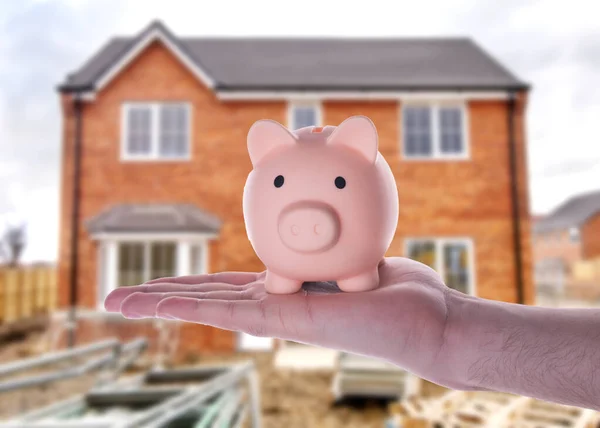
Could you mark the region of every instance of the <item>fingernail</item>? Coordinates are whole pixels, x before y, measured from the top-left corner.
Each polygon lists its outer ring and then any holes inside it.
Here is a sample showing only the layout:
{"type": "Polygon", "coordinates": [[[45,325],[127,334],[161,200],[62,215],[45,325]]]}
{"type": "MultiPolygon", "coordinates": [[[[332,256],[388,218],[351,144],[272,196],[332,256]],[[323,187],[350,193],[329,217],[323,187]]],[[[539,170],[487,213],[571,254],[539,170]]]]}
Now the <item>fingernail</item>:
{"type": "Polygon", "coordinates": [[[122,292],[118,292],[121,290],[115,290],[109,294],[105,299],[104,304],[105,310],[109,312],[119,312],[120,310],[120,304],[121,302],[119,298],[119,294],[122,294],[122,292]]]}
{"type": "Polygon", "coordinates": [[[137,319],[142,318],[153,318],[155,315],[156,307],[162,298],[162,293],[134,293],[125,299],[121,305],[120,309],[123,315],[127,318],[137,319]]]}

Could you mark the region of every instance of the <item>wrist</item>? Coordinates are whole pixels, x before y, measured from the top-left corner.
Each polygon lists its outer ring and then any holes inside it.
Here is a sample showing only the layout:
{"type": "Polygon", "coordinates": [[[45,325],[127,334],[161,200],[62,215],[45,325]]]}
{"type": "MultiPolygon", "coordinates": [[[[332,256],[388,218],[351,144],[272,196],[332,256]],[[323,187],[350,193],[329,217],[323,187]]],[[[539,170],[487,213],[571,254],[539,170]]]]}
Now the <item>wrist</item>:
{"type": "Polygon", "coordinates": [[[489,317],[494,302],[473,296],[464,294],[452,289],[448,289],[445,296],[447,315],[443,338],[443,343],[436,361],[436,377],[435,382],[456,390],[484,390],[488,387],[472,376],[471,372],[475,363],[481,359],[481,345],[487,335],[486,330],[488,329],[486,321],[489,317]]]}

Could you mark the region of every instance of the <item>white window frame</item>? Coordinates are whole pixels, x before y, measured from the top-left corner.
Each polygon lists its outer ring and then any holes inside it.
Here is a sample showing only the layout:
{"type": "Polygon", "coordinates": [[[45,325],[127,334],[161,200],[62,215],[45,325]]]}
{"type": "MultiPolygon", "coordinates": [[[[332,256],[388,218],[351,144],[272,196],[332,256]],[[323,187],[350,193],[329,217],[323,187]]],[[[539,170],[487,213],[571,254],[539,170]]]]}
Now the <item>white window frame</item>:
{"type": "MultiPolygon", "coordinates": [[[[193,274],[207,274],[209,270],[209,261],[210,241],[208,237],[203,235],[197,236],[189,236],[174,234],[159,234],[147,235],[125,234],[116,234],[112,236],[104,236],[99,241],[97,262],[98,284],[98,308],[104,310],[104,300],[111,291],[119,287],[118,280],[119,245],[123,243],[142,243],[145,247],[145,252],[149,251],[150,244],[156,242],[174,242],[176,246],[176,276],[190,275],[192,247],[197,245],[201,246],[201,271],[193,274]]],[[[150,269],[147,262],[148,253],[144,257],[144,270],[150,269]]]]}
{"type": "Polygon", "coordinates": [[[296,129],[294,122],[294,109],[299,107],[302,108],[314,108],[317,122],[315,126],[321,127],[323,122],[322,105],[320,101],[293,100],[295,101],[289,101],[287,105],[287,128],[293,131],[296,129]]]}
{"type": "Polygon", "coordinates": [[[422,237],[412,237],[404,239],[404,254],[408,259],[409,253],[409,247],[411,243],[426,242],[433,242],[435,247],[435,266],[433,267],[444,280],[445,276],[442,247],[446,244],[464,244],[467,248],[469,267],[469,280],[467,286],[468,295],[476,296],[476,270],[475,261],[474,242],[472,238],[464,237],[433,237],[426,236],[422,237]]]}
{"type": "Polygon", "coordinates": [[[187,102],[173,101],[158,101],[156,102],[126,102],[122,104],[121,111],[121,139],[120,144],[121,148],[120,153],[121,157],[121,161],[145,161],[176,162],[187,161],[191,160],[192,152],[192,133],[193,125],[192,108],[191,103],[187,102]],[[187,153],[183,156],[160,156],[159,145],[160,129],[159,110],[162,105],[175,105],[182,105],[186,108],[188,117],[187,144],[187,153]],[[150,154],[132,154],[128,152],[129,119],[129,110],[133,107],[146,107],[151,109],[151,149],[150,154]]]}
{"type": "Polygon", "coordinates": [[[455,101],[445,100],[419,101],[415,100],[413,101],[406,101],[401,103],[399,123],[401,131],[400,140],[401,150],[403,159],[410,161],[463,161],[470,160],[471,156],[470,150],[469,119],[469,113],[468,102],[464,100],[459,100],[455,101]],[[408,107],[426,107],[431,109],[431,119],[432,155],[416,155],[408,154],[406,150],[406,130],[404,124],[405,109],[408,107]],[[463,152],[455,154],[441,152],[441,129],[439,121],[439,109],[445,107],[456,107],[461,110],[462,120],[463,152]]]}

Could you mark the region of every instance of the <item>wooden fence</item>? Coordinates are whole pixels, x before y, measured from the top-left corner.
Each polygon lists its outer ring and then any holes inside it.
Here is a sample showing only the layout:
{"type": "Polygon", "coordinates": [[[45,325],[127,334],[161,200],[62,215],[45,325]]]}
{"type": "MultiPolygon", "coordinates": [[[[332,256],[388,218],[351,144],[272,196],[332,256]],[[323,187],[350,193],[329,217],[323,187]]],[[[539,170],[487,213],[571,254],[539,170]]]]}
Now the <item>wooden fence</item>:
{"type": "Polygon", "coordinates": [[[12,268],[0,267],[0,325],[6,325],[38,317],[38,316],[51,313],[57,306],[57,274],[55,266],[27,266],[12,268]]]}

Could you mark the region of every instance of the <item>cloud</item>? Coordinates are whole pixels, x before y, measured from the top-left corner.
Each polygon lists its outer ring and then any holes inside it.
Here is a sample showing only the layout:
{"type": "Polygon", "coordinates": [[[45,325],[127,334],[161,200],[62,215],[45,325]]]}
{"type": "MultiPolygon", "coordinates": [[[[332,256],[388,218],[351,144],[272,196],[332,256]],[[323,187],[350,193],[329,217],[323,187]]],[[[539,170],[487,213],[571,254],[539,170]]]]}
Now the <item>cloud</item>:
{"type": "Polygon", "coordinates": [[[16,211],[30,223],[31,244],[24,254],[25,258],[35,255],[44,259],[56,258],[59,200],[58,193],[60,157],[61,122],[59,98],[55,88],[68,71],[79,66],[101,44],[111,35],[113,15],[119,11],[118,1],[109,1],[80,4],[75,7],[64,2],[52,1],[37,1],[3,2],[0,14],[0,92],[0,176],[4,187],[0,195],[0,214],[16,211]]]}

